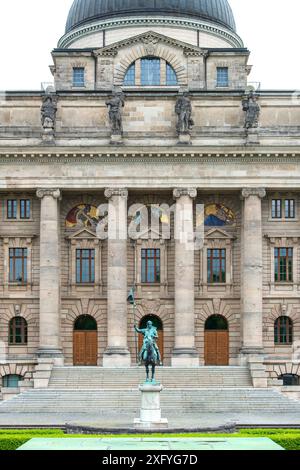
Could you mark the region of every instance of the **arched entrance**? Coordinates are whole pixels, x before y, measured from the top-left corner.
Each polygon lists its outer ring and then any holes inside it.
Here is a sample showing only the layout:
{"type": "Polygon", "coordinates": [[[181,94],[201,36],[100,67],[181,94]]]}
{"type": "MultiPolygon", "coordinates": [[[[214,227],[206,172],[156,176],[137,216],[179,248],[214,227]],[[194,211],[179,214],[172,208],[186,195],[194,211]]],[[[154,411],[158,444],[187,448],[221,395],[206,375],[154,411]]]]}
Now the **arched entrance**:
{"type": "Polygon", "coordinates": [[[74,366],[97,366],[98,347],[98,343],[97,326],[96,320],[92,317],[88,315],[82,315],[76,319],[74,324],[73,343],[73,356],[74,366]]]}
{"type": "MultiPolygon", "coordinates": [[[[160,318],[155,315],[147,315],[141,319],[139,326],[139,328],[146,328],[147,324],[148,321],[152,321],[153,325],[157,328],[158,334],[158,338],[157,343],[161,356],[162,361],[163,363],[164,355],[164,343],[163,328],[163,324],[160,318]]],[[[138,345],[139,347],[139,352],[142,347],[143,341],[143,336],[139,335],[138,345]]]]}
{"type": "Polygon", "coordinates": [[[210,366],[224,366],[229,365],[229,335],[228,324],[227,319],[220,315],[213,315],[208,318],[205,324],[205,365],[210,366]]]}

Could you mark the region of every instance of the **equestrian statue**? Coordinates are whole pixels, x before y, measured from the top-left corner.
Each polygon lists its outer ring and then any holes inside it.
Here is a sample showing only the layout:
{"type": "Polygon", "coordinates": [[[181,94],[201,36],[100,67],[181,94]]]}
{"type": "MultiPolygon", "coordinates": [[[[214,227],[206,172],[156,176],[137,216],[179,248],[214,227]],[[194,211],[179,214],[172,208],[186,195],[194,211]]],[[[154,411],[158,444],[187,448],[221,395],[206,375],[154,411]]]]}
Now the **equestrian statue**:
{"type": "Polygon", "coordinates": [[[146,382],[156,384],[155,375],[155,369],[156,365],[161,365],[161,357],[159,349],[156,343],[158,336],[157,329],[150,320],[147,323],[147,327],[143,329],[139,329],[135,324],[135,331],[138,333],[143,334],[144,338],[142,348],[139,354],[140,363],[144,363],[146,368],[146,382]],[[151,366],[152,370],[151,381],[149,375],[149,366],[151,366]]]}

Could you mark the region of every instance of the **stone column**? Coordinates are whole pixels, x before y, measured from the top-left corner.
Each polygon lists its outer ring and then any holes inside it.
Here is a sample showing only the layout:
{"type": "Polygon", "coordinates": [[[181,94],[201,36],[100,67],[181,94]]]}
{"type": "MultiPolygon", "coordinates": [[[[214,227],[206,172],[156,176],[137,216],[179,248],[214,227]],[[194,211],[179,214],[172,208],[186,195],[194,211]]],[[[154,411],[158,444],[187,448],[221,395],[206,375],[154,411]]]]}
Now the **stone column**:
{"type": "Polygon", "coordinates": [[[103,363],[103,367],[129,367],[131,362],[127,342],[127,298],[128,294],[127,277],[127,205],[128,191],[125,189],[107,189],[104,196],[109,200],[108,219],[108,263],[107,284],[108,288],[107,297],[107,348],[104,354],[103,363]]]}
{"type": "Polygon", "coordinates": [[[59,228],[59,211],[58,204],[61,194],[59,189],[39,189],[36,196],[41,199],[40,230],[40,331],[38,356],[41,358],[51,358],[58,365],[63,363],[63,357],[61,348],[60,325],[60,251],[59,228]]]}
{"type": "Polygon", "coordinates": [[[196,189],[174,189],[174,198],[176,199],[175,222],[175,346],[172,357],[172,366],[179,367],[187,367],[199,365],[199,355],[195,348],[195,341],[194,290],[194,236],[193,213],[193,200],[197,195],[196,189]]]}
{"type": "Polygon", "coordinates": [[[241,271],[242,281],[242,323],[243,339],[242,354],[258,354],[263,352],[263,348],[262,325],[263,321],[262,278],[263,265],[262,242],[262,214],[261,201],[266,195],[265,189],[261,188],[247,188],[242,190],[242,197],[244,200],[243,221],[242,246],[242,267],[241,271]]]}

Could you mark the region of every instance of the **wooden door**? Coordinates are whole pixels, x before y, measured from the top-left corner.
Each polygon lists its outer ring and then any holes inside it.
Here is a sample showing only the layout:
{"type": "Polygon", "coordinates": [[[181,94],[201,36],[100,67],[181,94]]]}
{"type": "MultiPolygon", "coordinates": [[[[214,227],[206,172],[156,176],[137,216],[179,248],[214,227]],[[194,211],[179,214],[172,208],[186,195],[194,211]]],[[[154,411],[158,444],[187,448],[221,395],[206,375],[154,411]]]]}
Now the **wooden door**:
{"type": "Polygon", "coordinates": [[[229,332],[221,330],[210,330],[205,332],[205,365],[225,366],[229,364],[229,332]]]}
{"type": "Polygon", "coordinates": [[[73,358],[75,366],[96,366],[97,364],[98,347],[97,346],[97,331],[74,331],[73,346],[73,358]]]}
{"type": "MultiPolygon", "coordinates": [[[[163,363],[164,357],[164,345],[163,330],[158,330],[158,334],[157,345],[159,349],[161,355],[161,359],[163,363]]],[[[138,343],[138,350],[140,351],[142,347],[143,343],[143,335],[141,334],[139,334],[138,343]]]]}

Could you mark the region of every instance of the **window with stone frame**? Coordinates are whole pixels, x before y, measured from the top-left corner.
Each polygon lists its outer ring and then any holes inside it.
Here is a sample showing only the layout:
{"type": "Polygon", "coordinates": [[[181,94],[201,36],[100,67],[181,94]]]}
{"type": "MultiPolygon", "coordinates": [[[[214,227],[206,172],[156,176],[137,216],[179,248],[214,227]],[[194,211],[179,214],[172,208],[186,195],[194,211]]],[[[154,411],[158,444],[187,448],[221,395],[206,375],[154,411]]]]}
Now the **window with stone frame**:
{"type": "Polygon", "coordinates": [[[274,250],[274,273],[275,279],[274,277],[275,282],[293,282],[293,248],[280,247],[276,247],[274,250]]]}
{"type": "Polygon", "coordinates": [[[142,262],[141,271],[141,279],[142,283],[147,284],[160,283],[161,277],[161,249],[141,249],[141,264],[142,262]]]}
{"type": "Polygon", "coordinates": [[[274,198],[273,200],[272,198],[271,209],[271,215],[272,219],[295,219],[296,215],[295,206],[295,199],[287,198],[274,198]]]}
{"type": "Polygon", "coordinates": [[[293,323],[292,321],[289,317],[285,316],[279,316],[281,317],[277,318],[274,324],[274,340],[275,344],[283,344],[289,345],[293,343],[293,323]]]}
{"type": "Polygon", "coordinates": [[[209,284],[220,283],[226,283],[226,249],[207,249],[207,281],[209,284]]]}
{"type": "Polygon", "coordinates": [[[28,252],[27,248],[9,248],[9,282],[14,283],[27,284],[27,264],[28,252]]]}
{"type": "Polygon", "coordinates": [[[178,80],[176,72],[170,63],[158,57],[144,57],[139,59],[130,65],[126,71],[123,83],[124,86],[178,86],[178,80]]]}
{"type": "Polygon", "coordinates": [[[6,200],[6,218],[8,221],[13,220],[30,220],[31,218],[31,199],[27,198],[16,199],[10,198],[6,200]]]}
{"type": "Polygon", "coordinates": [[[28,326],[26,320],[22,317],[15,317],[10,320],[9,325],[9,345],[27,345],[28,339],[28,326]]]}
{"type": "Polygon", "coordinates": [[[229,85],[229,71],[228,67],[217,67],[217,87],[228,87],[229,85]]]}
{"type": "Polygon", "coordinates": [[[95,249],[76,249],[76,284],[93,284],[95,281],[95,249]]]}
{"type": "Polygon", "coordinates": [[[84,87],[85,85],[85,68],[83,67],[73,67],[73,87],[84,87]]]}

